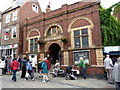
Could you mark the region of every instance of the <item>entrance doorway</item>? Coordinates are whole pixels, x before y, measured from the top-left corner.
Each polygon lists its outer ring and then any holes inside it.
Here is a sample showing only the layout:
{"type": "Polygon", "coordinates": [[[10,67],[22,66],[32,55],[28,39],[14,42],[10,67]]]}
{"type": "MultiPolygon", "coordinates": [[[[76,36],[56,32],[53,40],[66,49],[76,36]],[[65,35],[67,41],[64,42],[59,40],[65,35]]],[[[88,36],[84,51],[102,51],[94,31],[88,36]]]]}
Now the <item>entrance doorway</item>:
{"type": "Polygon", "coordinates": [[[55,43],[54,42],[51,46],[50,44],[49,51],[49,58],[51,62],[51,64],[55,64],[57,59],[58,60],[60,61],[60,52],[61,48],[59,44],[55,43]]]}

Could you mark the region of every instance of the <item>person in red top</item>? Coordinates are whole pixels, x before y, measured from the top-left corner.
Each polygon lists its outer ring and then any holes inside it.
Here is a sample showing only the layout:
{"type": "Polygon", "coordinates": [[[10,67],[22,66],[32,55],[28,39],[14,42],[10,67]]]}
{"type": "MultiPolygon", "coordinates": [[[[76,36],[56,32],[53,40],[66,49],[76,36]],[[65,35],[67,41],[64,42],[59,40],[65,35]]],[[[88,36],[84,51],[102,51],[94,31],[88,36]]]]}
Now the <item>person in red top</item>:
{"type": "Polygon", "coordinates": [[[47,77],[48,75],[47,80],[48,82],[49,78],[48,80],[49,75],[49,71],[51,67],[50,61],[49,61],[47,57],[45,57],[45,61],[47,65],[47,71],[48,69],[47,77]]]}
{"type": "Polygon", "coordinates": [[[13,75],[12,79],[15,83],[16,81],[16,73],[18,69],[19,65],[19,63],[16,58],[14,58],[12,63],[11,64],[11,68],[13,71],[13,75]]]}

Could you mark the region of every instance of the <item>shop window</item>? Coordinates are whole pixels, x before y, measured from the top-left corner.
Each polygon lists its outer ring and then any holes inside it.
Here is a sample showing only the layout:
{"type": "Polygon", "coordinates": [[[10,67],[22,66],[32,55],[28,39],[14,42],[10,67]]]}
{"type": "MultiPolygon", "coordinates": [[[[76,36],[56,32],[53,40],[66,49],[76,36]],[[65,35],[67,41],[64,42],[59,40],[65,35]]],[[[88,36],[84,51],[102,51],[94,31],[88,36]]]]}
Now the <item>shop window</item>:
{"type": "Polygon", "coordinates": [[[4,41],[5,40],[11,39],[10,38],[10,29],[5,29],[4,41]]]}
{"type": "Polygon", "coordinates": [[[32,10],[37,13],[38,13],[38,6],[35,4],[32,5],[32,10]]]}
{"type": "Polygon", "coordinates": [[[89,51],[74,51],[74,62],[75,64],[79,63],[79,58],[82,57],[85,59],[86,59],[90,60],[89,53],[89,51]]]}
{"type": "Polygon", "coordinates": [[[16,11],[12,13],[12,21],[16,21],[17,19],[17,11],[16,11]]]}
{"type": "Polygon", "coordinates": [[[89,47],[88,38],[88,29],[80,29],[82,30],[78,30],[74,31],[74,44],[75,48],[85,48],[89,47]]]}
{"type": "Polygon", "coordinates": [[[34,39],[30,39],[30,52],[38,52],[38,43],[37,45],[38,38],[32,38],[34,39]]]}
{"type": "Polygon", "coordinates": [[[17,32],[16,27],[13,27],[12,30],[12,38],[18,37],[17,36],[17,32]]]}
{"type": "Polygon", "coordinates": [[[10,14],[6,15],[6,23],[9,23],[10,21],[10,14]]]}
{"type": "Polygon", "coordinates": [[[56,34],[61,34],[61,31],[59,27],[57,26],[53,26],[50,28],[49,29],[47,33],[47,36],[58,35],[56,34]]]}

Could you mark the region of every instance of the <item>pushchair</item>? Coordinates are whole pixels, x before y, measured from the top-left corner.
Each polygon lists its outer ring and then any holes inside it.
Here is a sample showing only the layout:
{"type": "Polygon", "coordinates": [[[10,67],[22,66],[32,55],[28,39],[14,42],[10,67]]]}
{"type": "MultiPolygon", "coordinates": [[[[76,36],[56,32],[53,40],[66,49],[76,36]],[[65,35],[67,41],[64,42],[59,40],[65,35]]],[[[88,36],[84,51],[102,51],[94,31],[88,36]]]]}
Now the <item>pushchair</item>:
{"type": "Polygon", "coordinates": [[[75,72],[73,71],[72,70],[72,65],[68,65],[66,68],[66,74],[65,79],[68,80],[76,80],[78,78],[75,76],[75,72]]]}
{"type": "Polygon", "coordinates": [[[64,76],[64,71],[65,70],[61,69],[54,68],[53,71],[53,76],[55,77],[60,76],[64,76]]]}

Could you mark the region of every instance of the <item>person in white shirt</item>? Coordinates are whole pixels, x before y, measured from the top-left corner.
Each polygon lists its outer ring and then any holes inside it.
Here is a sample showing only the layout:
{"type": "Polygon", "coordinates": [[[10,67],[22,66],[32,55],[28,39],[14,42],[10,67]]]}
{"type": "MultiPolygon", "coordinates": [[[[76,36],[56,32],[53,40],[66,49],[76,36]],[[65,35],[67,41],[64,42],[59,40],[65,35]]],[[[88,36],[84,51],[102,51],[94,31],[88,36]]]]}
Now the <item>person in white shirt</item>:
{"type": "Polygon", "coordinates": [[[108,82],[109,84],[113,84],[112,78],[113,68],[113,64],[111,59],[109,55],[106,55],[106,57],[104,61],[104,67],[107,73],[108,82]]]}
{"type": "Polygon", "coordinates": [[[36,72],[36,68],[37,60],[36,61],[33,55],[32,58],[30,60],[32,63],[32,67],[34,72],[36,72]]]}
{"type": "Polygon", "coordinates": [[[0,77],[2,74],[2,69],[6,68],[5,67],[5,61],[2,61],[0,58],[0,77]]]}
{"type": "Polygon", "coordinates": [[[113,69],[113,79],[115,83],[116,89],[116,90],[120,90],[120,56],[117,60],[117,63],[116,61],[113,69]]]}
{"type": "Polygon", "coordinates": [[[53,72],[55,77],[58,76],[58,72],[60,69],[60,64],[58,60],[57,59],[53,70],[53,72]]]}

